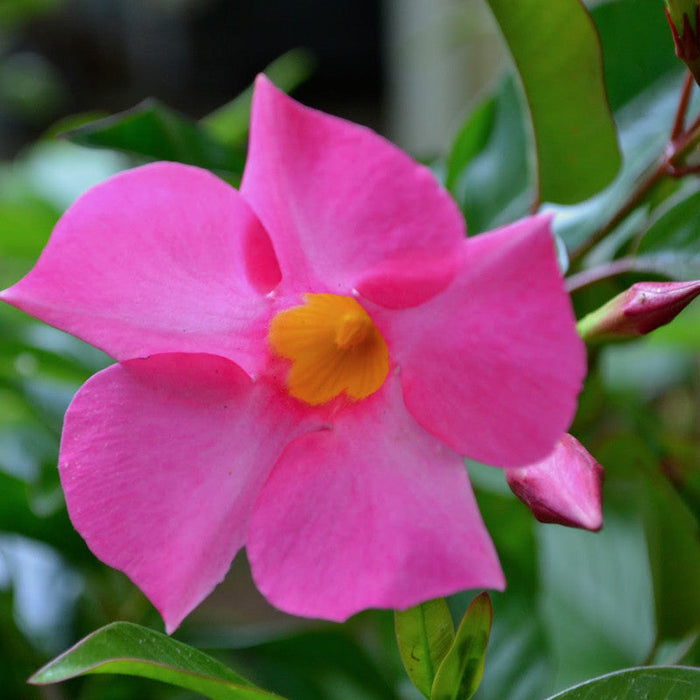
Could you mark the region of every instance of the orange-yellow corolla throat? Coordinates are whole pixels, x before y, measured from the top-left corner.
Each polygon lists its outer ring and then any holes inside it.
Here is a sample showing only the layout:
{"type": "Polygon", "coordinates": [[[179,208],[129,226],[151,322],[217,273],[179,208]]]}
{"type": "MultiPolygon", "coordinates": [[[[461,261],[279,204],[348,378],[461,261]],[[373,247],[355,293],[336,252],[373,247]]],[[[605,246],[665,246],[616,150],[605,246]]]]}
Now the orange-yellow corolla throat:
{"type": "Polygon", "coordinates": [[[376,328],[366,312],[358,305],[358,311],[344,313],[338,322],[335,337],[335,343],[339,349],[345,350],[357,347],[370,337],[372,333],[376,328]]]}
{"type": "Polygon", "coordinates": [[[285,383],[291,395],[312,405],[323,404],[344,393],[353,400],[364,399],[379,389],[384,382],[389,370],[389,357],[386,342],[365,310],[354,298],[330,294],[305,294],[305,304],[279,312],[272,320],[268,340],[276,354],[293,362],[285,383]]]}

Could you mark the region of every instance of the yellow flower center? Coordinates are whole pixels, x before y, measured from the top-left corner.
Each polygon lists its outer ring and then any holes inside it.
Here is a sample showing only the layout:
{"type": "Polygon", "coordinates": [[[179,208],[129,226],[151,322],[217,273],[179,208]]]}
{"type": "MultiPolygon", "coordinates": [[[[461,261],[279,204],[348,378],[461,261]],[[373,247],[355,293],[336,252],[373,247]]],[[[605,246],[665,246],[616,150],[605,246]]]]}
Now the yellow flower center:
{"type": "Polygon", "coordinates": [[[323,404],[344,393],[353,400],[364,399],[379,389],[385,380],[389,370],[389,357],[386,343],[364,308],[354,298],[329,294],[305,294],[305,304],[279,312],[272,320],[269,336],[270,345],[278,355],[290,360],[292,365],[287,378],[287,386],[291,395],[312,405],[323,404]]]}

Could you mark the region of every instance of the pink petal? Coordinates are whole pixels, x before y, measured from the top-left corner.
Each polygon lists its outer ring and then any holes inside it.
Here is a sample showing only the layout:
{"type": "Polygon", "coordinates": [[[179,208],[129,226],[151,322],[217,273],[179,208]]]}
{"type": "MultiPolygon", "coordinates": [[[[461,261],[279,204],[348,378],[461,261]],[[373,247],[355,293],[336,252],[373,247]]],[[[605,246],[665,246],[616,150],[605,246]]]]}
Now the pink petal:
{"type": "Polygon", "coordinates": [[[513,492],[528,506],[539,521],[547,523],[555,523],[597,531],[602,527],[602,484],[604,476],[603,468],[572,435],[566,434],[547,458],[530,466],[506,470],[506,478],[513,492]]]}
{"type": "Polygon", "coordinates": [[[392,144],[368,129],[302,106],[275,88],[266,77],[261,76],[257,79],[252,111],[249,154],[241,190],[270,234],[286,280],[297,291],[324,291],[346,294],[353,288],[357,277],[394,258],[404,259],[425,254],[438,257],[454,248],[464,237],[464,223],[458,208],[427,168],[417,164],[392,144]]]}
{"type": "Polygon", "coordinates": [[[406,309],[424,303],[444,290],[452,281],[462,263],[463,241],[448,254],[439,257],[430,257],[426,255],[415,256],[404,260],[392,260],[376,267],[360,278],[356,285],[357,292],[367,300],[390,309],[406,309]]]}
{"type": "Polygon", "coordinates": [[[481,520],[462,459],[417,425],[404,408],[397,379],[391,377],[378,393],[340,415],[331,430],[301,437],[287,447],[258,498],[251,520],[247,549],[255,581],[265,596],[276,606],[293,614],[341,621],[365,607],[404,608],[432,598],[474,587],[504,588],[504,580],[493,545],[481,520]]]}
{"type": "Polygon", "coordinates": [[[166,352],[206,352],[230,358],[250,372],[257,371],[261,363],[260,342],[264,342],[268,310],[264,295],[279,279],[279,272],[266,232],[236,190],[204,170],[178,164],[159,163],[124,172],[91,189],[72,206],[57,225],[46,248],[32,272],[1,295],[4,300],[103,349],[119,360],[166,352]],[[245,262],[256,264],[251,271],[245,262]]]}
{"type": "Polygon", "coordinates": [[[461,266],[449,288],[426,303],[403,311],[390,311],[371,304],[368,309],[388,343],[393,360],[400,365],[406,405],[417,421],[460,453],[479,461],[502,466],[521,466],[545,457],[571,423],[585,370],[585,350],[576,332],[574,315],[558,269],[548,218],[540,217],[524,220],[497,231],[465,241],[461,266]]]}
{"type": "Polygon", "coordinates": [[[71,520],[97,558],[126,573],[162,613],[168,633],[223,579],[237,550],[244,544],[252,504],[285,443],[309,426],[265,384],[253,383],[243,371],[228,360],[210,355],[172,354],[130,361],[109,367],[89,380],[77,394],[66,415],[60,458],[60,473],[71,520]]]}

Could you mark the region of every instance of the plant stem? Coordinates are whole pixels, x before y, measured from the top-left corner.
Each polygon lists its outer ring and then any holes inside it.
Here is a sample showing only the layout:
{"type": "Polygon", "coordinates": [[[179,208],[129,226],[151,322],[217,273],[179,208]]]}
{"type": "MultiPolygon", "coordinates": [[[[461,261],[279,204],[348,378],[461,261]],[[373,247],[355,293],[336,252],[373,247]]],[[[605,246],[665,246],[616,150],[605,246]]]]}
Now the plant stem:
{"type": "Polygon", "coordinates": [[[686,71],[685,80],[683,85],[674,123],[671,134],[671,140],[674,140],[684,132],[685,119],[692,89],[694,82],[693,77],[689,70],[686,71]]]}
{"type": "Polygon", "coordinates": [[[614,229],[637,207],[656,184],[662,179],[669,174],[666,156],[649,170],[649,174],[641,180],[635,189],[621,207],[611,219],[578,248],[571,253],[570,259],[572,263],[582,257],[614,229]]]}
{"type": "Polygon", "coordinates": [[[636,267],[636,259],[632,257],[625,257],[594,268],[582,271],[565,279],[565,285],[566,289],[570,294],[594,283],[623,273],[633,271],[636,267]]]}
{"type": "Polygon", "coordinates": [[[694,81],[692,74],[688,71],[685,77],[669,141],[659,161],[650,168],[634,190],[614,216],[577,249],[570,254],[570,261],[574,262],[582,257],[622,222],[644,199],[658,182],[668,176],[676,178],[700,172],[700,166],[687,166],[676,163],[700,137],[700,116],[699,114],[688,129],[684,127],[694,81]]]}

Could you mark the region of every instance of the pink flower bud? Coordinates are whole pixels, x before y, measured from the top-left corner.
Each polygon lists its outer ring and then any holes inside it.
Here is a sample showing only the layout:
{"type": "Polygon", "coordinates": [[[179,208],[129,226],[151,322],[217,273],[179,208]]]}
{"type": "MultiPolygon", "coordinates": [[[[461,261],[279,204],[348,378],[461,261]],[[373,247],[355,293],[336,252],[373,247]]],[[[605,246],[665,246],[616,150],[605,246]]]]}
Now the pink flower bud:
{"type": "Polygon", "coordinates": [[[666,0],[666,13],[671,29],[675,46],[676,55],[687,65],[696,81],[700,85],[700,2],[696,0],[666,0]]]}
{"type": "Polygon", "coordinates": [[[584,317],[578,324],[579,332],[585,341],[634,337],[646,334],[672,321],[700,292],[700,280],[687,282],[642,282],[634,284],[626,291],[615,297],[599,309],[584,317]]]}
{"type": "Polygon", "coordinates": [[[537,520],[547,523],[554,523],[596,531],[602,527],[602,486],[604,475],[603,468],[572,435],[565,434],[552,453],[544,460],[525,467],[506,469],[506,477],[511,490],[530,508],[537,520]]]}

